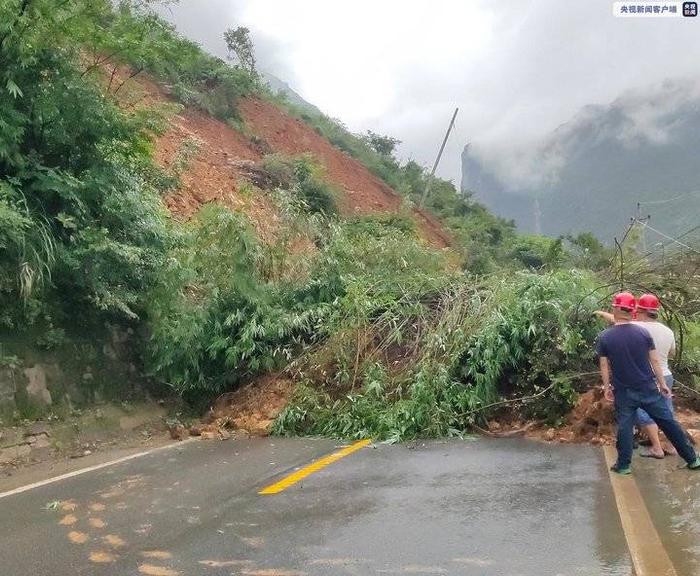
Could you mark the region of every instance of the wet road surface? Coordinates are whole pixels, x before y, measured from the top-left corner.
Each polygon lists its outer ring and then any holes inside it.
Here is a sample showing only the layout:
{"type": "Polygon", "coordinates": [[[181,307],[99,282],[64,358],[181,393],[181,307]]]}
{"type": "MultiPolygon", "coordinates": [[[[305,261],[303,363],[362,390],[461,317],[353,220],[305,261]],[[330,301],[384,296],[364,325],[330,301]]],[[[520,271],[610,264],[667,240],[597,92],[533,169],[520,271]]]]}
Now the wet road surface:
{"type": "Polygon", "coordinates": [[[683,470],[683,461],[676,457],[668,457],[661,461],[639,458],[634,463],[634,472],[636,480],[663,543],[679,575],[700,575],[700,473],[683,470]]]}
{"type": "MultiPolygon", "coordinates": [[[[591,446],[548,445],[518,440],[437,441],[406,445],[368,447],[338,461],[276,495],[258,496],[258,490],[338,447],[334,441],[313,439],[253,439],[224,442],[194,442],[19,494],[0,499],[0,571],[3,576],[148,575],[154,576],[245,575],[255,576],[417,574],[556,576],[630,575],[632,568],[601,450],[591,446]]],[[[699,544],[697,506],[691,511],[666,510],[668,541],[686,531],[684,543],[671,542],[688,567],[688,548],[699,544]]],[[[681,494],[697,502],[698,484],[688,484],[688,473],[677,472],[681,494]]],[[[651,485],[665,480],[656,478],[644,483],[643,491],[658,490],[651,485]]],[[[661,473],[645,466],[638,476],[661,473]]],[[[655,495],[660,507],[670,496],[655,495]]]]}

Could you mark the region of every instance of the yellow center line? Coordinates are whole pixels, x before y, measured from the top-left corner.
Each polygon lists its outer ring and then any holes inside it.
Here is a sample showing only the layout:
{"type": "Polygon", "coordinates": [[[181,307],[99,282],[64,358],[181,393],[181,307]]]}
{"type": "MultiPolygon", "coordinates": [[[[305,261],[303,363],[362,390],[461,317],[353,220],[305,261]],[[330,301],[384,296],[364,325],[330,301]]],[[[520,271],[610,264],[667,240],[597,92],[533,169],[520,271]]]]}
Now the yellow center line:
{"type": "MultiPolygon", "coordinates": [[[[622,525],[636,576],[678,576],[676,571],[653,523],[636,482],[632,476],[622,476],[610,471],[610,478],[622,525]]],[[[608,466],[612,466],[616,460],[615,450],[609,446],[604,446],[604,453],[608,466]]]]}
{"type": "Polygon", "coordinates": [[[264,488],[257,493],[261,495],[268,495],[277,494],[281,492],[312,474],[349,455],[363,448],[371,443],[371,439],[366,439],[357,441],[342,449],[319,459],[304,467],[290,474],[279,481],[264,488]]]}

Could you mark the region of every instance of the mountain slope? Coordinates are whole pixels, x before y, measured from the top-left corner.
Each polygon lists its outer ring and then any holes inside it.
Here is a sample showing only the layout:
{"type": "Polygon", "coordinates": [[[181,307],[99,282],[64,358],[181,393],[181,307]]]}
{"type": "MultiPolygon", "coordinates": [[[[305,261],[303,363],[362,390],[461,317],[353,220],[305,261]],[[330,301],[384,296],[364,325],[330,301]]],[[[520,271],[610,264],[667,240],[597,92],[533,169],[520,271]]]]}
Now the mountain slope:
{"type": "Polygon", "coordinates": [[[531,231],[537,230],[537,202],[540,210],[540,230],[547,235],[591,231],[607,242],[620,233],[637,212],[638,201],[643,216],[651,215],[651,225],[669,234],[679,234],[696,224],[700,206],[700,171],[697,167],[696,157],[700,142],[700,85],[697,81],[677,80],[626,94],[608,106],[586,106],[576,117],[553,132],[541,145],[521,159],[518,179],[502,164],[484,162],[467,146],[464,151],[462,189],[472,191],[481,200],[500,215],[514,219],[521,229],[531,231]]]}
{"type": "Polygon", "coordinates": [[[264,71],[260,73],[270,89],[276,94],[283,94],[289,102],[297,106],[306,112],[314,114],[322,114],[320,109],[306,100],[299,94],[285,81],[268,72],[264,71]]]}
{"type": "MultiPolygon", "coordinates": [[[[203,204],[216,201],[246,212],[262,237],[270,237],[276,225],[274,211],[268,197],[263,194],[241,194],[241,185],[249,180],[246,171],[249,164],[261,161],[266,154],[279,153],[292,156],[310,154],[321,163],[331,184],[340,187],[339,207],[344,215],[383,213],[398,213],[403,210],[403,198],[361,163],[336,147],[302,121],[291,116],[273,104],[256,97],[249,97],[239,102],[239,108],[248,136],[227,124],[193,108],[186,108],[171,120],[169,128],[156,142],[156,156],[159,164],[169,169],[183,161],[183,154],[189,145],[192,149],[180,176],[180,187],[165,198],[168,209],[177,216],[188,218],[203,204]]],[[[413,208],[412,213],[419,234],[429,243],[440,248],[450,246],[450,238],[436,219],[425,211],[413,208]]],[[[151,104],[169,102],[170,97],[163,87],[142,74],[131,82],[130,89],[144,94],[130,96],[141,101],[146,98],[151,104]]]]}

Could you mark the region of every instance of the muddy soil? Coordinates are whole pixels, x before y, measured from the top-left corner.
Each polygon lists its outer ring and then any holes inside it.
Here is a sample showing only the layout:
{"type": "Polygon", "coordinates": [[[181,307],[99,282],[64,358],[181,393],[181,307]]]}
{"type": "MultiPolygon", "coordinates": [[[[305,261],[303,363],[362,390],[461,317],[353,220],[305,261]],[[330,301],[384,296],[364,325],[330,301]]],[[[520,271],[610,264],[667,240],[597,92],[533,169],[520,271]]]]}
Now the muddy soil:
{"type": "Polygon", "coordinates": [[[231,393],[225,394],[218,398],[205,418],[205,423],[216,423],[220,426],[227,425],[235,429],[241,429],[255,435],[268,435],[275,419],[282,411],[289,401],[295,389],[295,384],[290,378],[274,374],[263,377],[231,393]]]}
{"type": "MultiPolygon", "coordinates": [[[[614,445],[616,433],[613,405],[603,398],[602,390],[597,387],[580,395],[575,407],[567,416],[563,426],[554,428],[539,422],[508,419],[504,421],[490,421],[486,434],[494,436],[523,436],[528,438],[550,442],[573,443],[590,443],[596,445],[614,445]]],[[[691,403],[680,397],[675,400],[677,418],[681,424],[698,443],[700,443],[700,413],[693,408],[691,403]]],[[[665,447],[671,447],[664,439],[665,447]]]]}
{"type": "MultiPolygon", "coordinates": [[[[257,98],[246,98],[239,103],[245,134],[229,125],[196,110],[185,108],[171,118],[169,130],[155,140],[156,161],[165,169],[177,174],[181,185],[164,199],[174,217],[188,219],[205,203],[217,202],[244,212],[249,216],[261,238],[270,240],[279,224],[279,214],[269,198],[250,184],[247,171],[240,168],[248,162],[259,162],[267,153],[280,153],[288,155],[312,154],[324,167],[328,181],[343,190],[339,200],[341,212],[345,215],[380,213],[396,213],[402,210],[403,198],[362,164],[329,142],[301,120],[293,117],[271,103],[257,98]]],[[[128,83],[128,88],[120,93],[127,106],[156,106],[173,102],[163,88],[145,75],[140,75],[128,83]]],[[[450,246],[452,240],[436,218],[427,212],[416,208],[412,210],[421,238],[438,249],[450,246]]]]}

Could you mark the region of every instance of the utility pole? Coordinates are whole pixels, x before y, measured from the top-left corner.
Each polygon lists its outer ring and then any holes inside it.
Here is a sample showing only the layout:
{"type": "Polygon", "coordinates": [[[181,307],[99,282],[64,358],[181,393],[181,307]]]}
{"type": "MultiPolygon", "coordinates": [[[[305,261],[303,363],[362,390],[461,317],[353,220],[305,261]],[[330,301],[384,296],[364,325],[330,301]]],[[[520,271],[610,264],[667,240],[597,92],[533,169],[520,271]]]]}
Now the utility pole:
{"type": "Polygon", "coordinates": [[[535,234],[542,235],[541,222],[541,209],[540,204],[539,197],[535,197],[534,202],[534,214],[535,234]]]}
{"type": "Polygon", "coordinates": [[[456,108],[452,117],[444,138],[436,159],[431,171],[427,184],[420,201],[420,206],[423,207],[429,195],[435,173],[452,129],[458,112],[458,108],[456,108]]]}
{"type": "Polygon", "coordinates": [[[646,254],[647,252],[646,232],[644,223],[651,219],[650,214],[643,218],[641,215],[641,203],[638,201],[637,206],[636,222],[642,225],[641,234],[641,242],[642,254],[646,254]]]}

